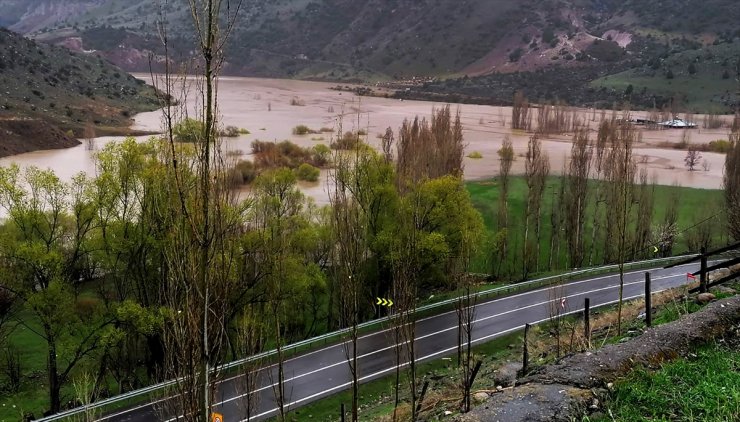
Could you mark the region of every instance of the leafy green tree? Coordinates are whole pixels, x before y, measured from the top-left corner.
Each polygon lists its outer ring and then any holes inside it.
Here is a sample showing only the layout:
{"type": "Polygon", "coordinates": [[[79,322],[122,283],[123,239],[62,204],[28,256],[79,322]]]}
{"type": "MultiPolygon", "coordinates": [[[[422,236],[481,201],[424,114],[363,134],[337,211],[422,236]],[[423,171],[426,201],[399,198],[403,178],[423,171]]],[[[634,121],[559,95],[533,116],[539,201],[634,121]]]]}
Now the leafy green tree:
{"type": "Polygon", "coordinates": [[[61,410],[61,389],[70,379],[70,374],[98,349],[112,320],[111,312],[103,303],[93,300],[84,301],[79,292],[82,284],[91,280],[94,275],[91,259],[89,239],[96,228],[88,180],[82,176],[76,177],[71,185],[64,184],[53,172],[31,167],[22,172],[16,165],[0,169],[0,204],[8,213],[4,236],[0,242],[0,254],[8,272],[14,275],[6,287],[19,297],[25,307],[39,323],[41,330],[31,330],[47,343],[47,369],[50,410],[55,413],[61,410]]]}

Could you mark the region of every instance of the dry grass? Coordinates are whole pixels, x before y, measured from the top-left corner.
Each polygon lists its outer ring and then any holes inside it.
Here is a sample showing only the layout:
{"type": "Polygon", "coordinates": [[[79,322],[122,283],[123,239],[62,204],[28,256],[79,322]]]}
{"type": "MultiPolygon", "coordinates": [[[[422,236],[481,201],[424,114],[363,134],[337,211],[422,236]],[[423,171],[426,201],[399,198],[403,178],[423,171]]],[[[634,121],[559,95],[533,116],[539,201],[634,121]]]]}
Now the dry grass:
{"type": "MultiPolygon", "coordinates": [[[[590,346],[585,336],[583,322],[581,314],[575,322],[572,318],[568,318],[562,324],[560,338],[561,354],[575,353],[594,348],[601,348],[608,339],[617,334],[618,313],[616,309],[591,314],[591,332],[592,336],[590,346]]],[[[529,343],[530,349],[530,356],[538,356],[543,359],[554,355],[558,339],[549,330],[547,323],[534,326],[530,332],[532,336],[529,343]]],[[[698,282],[689,286],[652,294],[652,307],[662,307],[668,304],[676,305],[681,297],[684,297],[690,288],[696,287],[698,282]]],[[[638,299],[623,303],[623,317],[622,326],[624,327],[637,320],[644,311],[644,299],[638,299]]]]}

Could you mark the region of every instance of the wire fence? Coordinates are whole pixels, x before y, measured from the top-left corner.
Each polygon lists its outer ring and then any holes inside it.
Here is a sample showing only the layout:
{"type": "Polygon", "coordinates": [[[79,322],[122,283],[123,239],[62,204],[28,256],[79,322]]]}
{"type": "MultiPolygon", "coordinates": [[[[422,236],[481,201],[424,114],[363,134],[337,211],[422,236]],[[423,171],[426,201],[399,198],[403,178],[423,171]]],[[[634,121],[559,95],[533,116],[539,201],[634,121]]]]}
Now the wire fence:
{"type": "MultiPolygon", "coordinates": [[[[74,420],[82,415],[109,413],[165,397],[167,392],[180,381],[175,379],[132,391],[35,420],[39,422],[74,420]]],[[[613,273],[619,270],[619,264],[577,270],[564,274],[550,276],[490,289],[475,293],[476,302],[480,304],[484,301],[549,286],[554,284],[602,274],[613,273]]],[[[317,347],[340,341],[350,333],[351,328],[346,328],[287,345],[282,347],[282,354],[294,355],[317,347]]],[[[214,371],[230,371],[254,362],[261,362],[277,355],[277,350],[271,350],[218,366],[214,371]]],[[[695,255],[684,255],[675,257],[661,258],[624,264],[625,271],[660,267],[664,264],[688,258],[695,255]]],[[[421,306],[415,309],[414,314],[418,316],[441,311],[454,306],[460,298],[455,297],[421,306]]],[[[391,319],[393,315],[358,324],[359,331],[369,331],[375,328],[380,328],[391,319]]]]}

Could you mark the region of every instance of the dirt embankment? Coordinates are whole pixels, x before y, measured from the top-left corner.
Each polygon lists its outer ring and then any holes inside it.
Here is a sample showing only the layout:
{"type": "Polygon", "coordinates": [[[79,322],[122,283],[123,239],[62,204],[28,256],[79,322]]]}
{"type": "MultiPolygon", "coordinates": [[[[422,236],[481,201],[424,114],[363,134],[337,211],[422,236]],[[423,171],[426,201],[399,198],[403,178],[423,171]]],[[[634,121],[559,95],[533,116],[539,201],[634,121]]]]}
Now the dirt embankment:
{"type": "Polygon", "coordinates": [[[517,382],[517,386],[494,395],[483,404],[457,420],[461,422],[514,421],[569,421],[581,418],[585,411],[605,395],[607,385],[628,372],[637,365],[653,367],[664,361],[687,355],[696,347],[723,336],[738,335],[740,320],[740,295],[727,299],[719,300],[696,313],[688,315],[675,322],[649,329],[642,335],[624,343],[609,345],[597,351],[577,354],[565,358],[554,364],[543,367],[517,382]]]}
{"type": "Polygon", "coordinates": [[[80,142],[73,138],[68,136],[65,132],[47,122],[37,119],[24,119],[4,118],[0,117],[0,157],[4,157],[38,150],[59,149],[72,147],[78,145],[80,142]]]}

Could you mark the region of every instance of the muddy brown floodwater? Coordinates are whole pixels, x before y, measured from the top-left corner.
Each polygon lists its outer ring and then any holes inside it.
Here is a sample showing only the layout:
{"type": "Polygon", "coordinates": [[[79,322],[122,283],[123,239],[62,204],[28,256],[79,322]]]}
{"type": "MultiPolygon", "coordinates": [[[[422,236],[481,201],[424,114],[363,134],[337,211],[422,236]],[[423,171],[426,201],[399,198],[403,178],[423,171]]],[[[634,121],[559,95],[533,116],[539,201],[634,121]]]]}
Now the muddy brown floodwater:
{"type": "MultiPolygon", "coordinates": [[[[253,140],[273,141],[290,140],[302,146],[310,146],[322,143],[328,144],[332,134],[297,136],[292,134],[292,128],[302,123],[315,130],[326,127],[335,128],[342,113],[344,130],[364,129],[368,131],[367,143],[379,148],[377,136],[390,127],[397,131],[404,119],[429,115],[434,107],[443,107],[443,103],[398,100],[373,97],[357,97],[351,93],[330,90],[336,84],[289,80],[224,77],[219,80],[218,101],[222,124],[248,129],[251,134],[224,140],[224,148],[236,157],[249,158],[253,140]]],[[[476,151],[483,155],[481,159],[465,158],[465,179],[473,180],[495,177],[499,170],[497,151],[507,135],[512,140],[517,158],[513,168],[513,173],[520,174],[524,171],[524,155],[530,135],[509,129],[510,108],[479,105],[453,105],[461,114],[467,147],[466,154],[476,151]]],[[[685,151],[662,148],[658,145],[681,142],[682,130],[648,130],[641,128],[643,141],[634,147],[639,162],[660,185],[676,184],[698,188],[717,189],[721,187],[724,154],[702,153],[708,169],[700,165],[697,171],[689,172],[684,165],[685,151]]],[[[78,147],[62,150],[40,151],[0,159],[0,165],[18,164],[52,169],[66,181],[79,172],[94,173],[94,153],[84,143],[78,147]]],[[[560,174],[568,160],[571,136],[544,136],[542,144],[549,155],[553,174],[560,174]]],[[[319,183],[301,183],[301,189],[319,203],[326,203],[328,199],[325,183],[327,172],[323,171],[319,183]]],[[[161,111],[136,115],[133,129],[158,130],[162,126],[161,111]]],[[[727,139],[727,129],[709,130],[695,129],[690,131],[691,143],[706,143],[719,139],[727,139]]],[[[594,130],[602,116],[584,109],[578,111],[594,130]]],[[[186,104],[190,114],[194,115],[196,92],[191,88],[186,104]]],[[[99,149],[107,142],[118,141],[123,138],[102,137],[95,140],[95,149],[99,149]]],[[[148,83],[152,82],[149,75],[137,75],[148,83]]],[[[636,112],[631,117],[646,117],[646,113],[636,112]]],[[[695,116],[696,122],[701,122],[702,116],[695,116]]]]}

